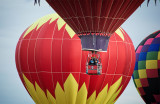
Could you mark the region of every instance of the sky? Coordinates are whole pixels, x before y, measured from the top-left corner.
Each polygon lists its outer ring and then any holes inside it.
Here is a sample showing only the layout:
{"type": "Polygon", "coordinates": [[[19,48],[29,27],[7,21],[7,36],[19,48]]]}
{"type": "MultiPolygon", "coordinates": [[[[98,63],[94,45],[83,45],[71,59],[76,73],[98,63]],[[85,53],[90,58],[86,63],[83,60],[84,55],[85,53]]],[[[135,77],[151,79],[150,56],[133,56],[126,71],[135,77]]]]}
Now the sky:
{"type": "MultiPolygon", "coordinates": [[[[41,6],[36,5],[35,7],[34,4],[34,0],[0,0],[0,104],[34,104],[34,103],[22,84],[18,75],[18,73],[16,69],[15,60],[15,49],[19,38],[25,29],[38,19],[48,14],[55,13],[53,9],[44,1],[46,0],[41,0],[41,6]]],[[[126,31],[132,40],[135,47],[136,48],[141,41],[147,36],[152,33],[158,30],[160,30],[160,2],[158,1],[156,7],[153,0],[151,0],[151,1],[148,8],[147,5],[146,1],[135,11],[121,27],[126,31]]],[[[127,87],[115,104],[145,104],[138,93],[133,83],[133,82],[132,78],[131,80],[127,87]]]]}

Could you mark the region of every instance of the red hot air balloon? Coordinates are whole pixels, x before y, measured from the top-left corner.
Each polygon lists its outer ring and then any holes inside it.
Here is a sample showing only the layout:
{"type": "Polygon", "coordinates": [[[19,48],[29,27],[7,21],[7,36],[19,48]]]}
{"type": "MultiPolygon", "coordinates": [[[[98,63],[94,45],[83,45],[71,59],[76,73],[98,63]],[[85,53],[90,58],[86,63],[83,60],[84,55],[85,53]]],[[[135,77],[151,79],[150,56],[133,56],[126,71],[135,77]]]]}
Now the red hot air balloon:
{"type": "Polygon", "coordinates": [[[130,79],[133,72],[134,67],[135,57],[134,47],[131,40],[125,31],[121,27],[114,33],[110,39],[108,47],[107,52],[99,52],[101,59],[102,67],[102,71],[101,75],[90,75],[86,74],[86,67],[87,57],[91,52],[82,50],[81,41],[75,33],[57,14],[52,14],[44,17],[40,19],[34,23],[23,33],[18,42],[16,50],[16,63],[18,72],[21,79],[25,87],[36,104],[113,104],[124,90],[128,83],[130,79]]]}
{"type": "Polygon", "coordinates": [[[145,0],[46,0],[51,7],[59,14],[74,31],[80,37],[83,51],[84,50],[101,51],[107,51],[108,42],[110,37],[126,20],[143,2],[145,0]]]}
{"type": "Polygon", "coordinates": [[[125,20],[142,4],[144,0],[46,0],[51,7],[59,14],[74,31],[78,34],[95,33],[99,33],[110,34],[114,33],[125,20]]]}

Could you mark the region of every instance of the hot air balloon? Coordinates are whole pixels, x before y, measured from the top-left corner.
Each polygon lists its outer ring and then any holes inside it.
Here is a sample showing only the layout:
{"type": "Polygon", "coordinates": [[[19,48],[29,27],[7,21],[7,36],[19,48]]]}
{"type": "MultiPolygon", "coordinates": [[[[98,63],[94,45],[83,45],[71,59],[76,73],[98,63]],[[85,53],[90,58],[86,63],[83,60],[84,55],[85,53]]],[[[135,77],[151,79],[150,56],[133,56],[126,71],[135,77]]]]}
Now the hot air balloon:
{"type": "Polygon", "coordinates": [[[61,17],[73,30],[79,37],[81,40],[82,48],[83,50],[98,51],[107,51],[107,48],[110,37],[125,21],[143,2],[145,0],[46,0],[48,3],[61,17]]]}
{"type": "Polygon", "coordinates": [[[136,50],[136,62],[134,71],[133,76],[134,82],[137,89],[139,93],[143,99],[146,103],[147,104],[159,104],[160,102],[160,67],[160,34],[160,30],[151,34],[142,41],[139,45],[136,50]]]}
{"type": "Polygon", "coordinates": [[[113,104],[121,94],[124,90],[128,83],[132,75],[134,67],[135,61],[135,53],[133,44],[131,40],[127,34],[122,28],[118,28],[113,34],[109,42],[107,51],[100,51],[99,53],[101,57],[100,61],[101,61],[102,66],[100,75],[90,75],[86,73],[86,63],[89,64],[87,60],[90,57],[88,56],[95,57],[90,51],[84,50],[82,48],[80,39],[70,27],[70,26],[65,23],[62,18],[56,14],[52,14],[44,17],[38,20],[25,30],[21,36],[18,42],[16,49],[16,54],[15,56],[16,60],[16,64],[19,75],[25,87],[32,98],[36,104],[113,104]]]}

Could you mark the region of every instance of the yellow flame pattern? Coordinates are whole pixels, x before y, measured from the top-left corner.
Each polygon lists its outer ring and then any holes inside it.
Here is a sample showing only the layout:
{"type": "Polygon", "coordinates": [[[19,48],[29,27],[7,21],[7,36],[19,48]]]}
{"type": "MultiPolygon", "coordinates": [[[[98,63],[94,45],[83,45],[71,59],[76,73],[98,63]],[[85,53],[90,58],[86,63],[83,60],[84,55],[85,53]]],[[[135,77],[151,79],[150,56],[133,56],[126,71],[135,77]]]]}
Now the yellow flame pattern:
{"type": "Polygon", "coordinates": [[[124,41],[124,35],[123,37],[124,32],[122,28],[120,27],[114,32],[116,33],[120,36],[123,41],[124,41]]]}
{"type": "Polygon", "coordinates": [[[24,35],[23,38],[34,29],[36,28],[37,31],[44,23],[45,23],[50,20],[50,23],[48,24],[50,24],[57,19],[59,20],[57,20],[58,30],[59,30],[66,24],[65,28],[68,33],[69,34],[71,38],[75,35],[75,32],[71,29],[69,25],[67,25],[63,19],[57,14],[50,14],[48,15],[43,17],[39,19],[30,26],[24,35]]]}
{"type": "Polygon", "coordinates": [[[122,81],[122,76],[112,85],[111,86],[108,91],[108,84],[104,87],[98,95],[96,98],[96,91],[94,91],[92,95],[87,99],[87,95],[88,93],[85,82],[82,86],[78,92],[78,84],[76,80],[75,79],[72,74],[69,75],[64,84],[64,91],[61,86],[58,82],[57,82],[55,90],[55,99],[50,92],[46,89],[46,95],[45,93],[35,81],[35,85],[32,84],[23,73],[23,77],[24,79],[25,85],[30,95],[36,104],[114,104],[116,99],[122,88],[122,86],[120,86],[122,81]]]}

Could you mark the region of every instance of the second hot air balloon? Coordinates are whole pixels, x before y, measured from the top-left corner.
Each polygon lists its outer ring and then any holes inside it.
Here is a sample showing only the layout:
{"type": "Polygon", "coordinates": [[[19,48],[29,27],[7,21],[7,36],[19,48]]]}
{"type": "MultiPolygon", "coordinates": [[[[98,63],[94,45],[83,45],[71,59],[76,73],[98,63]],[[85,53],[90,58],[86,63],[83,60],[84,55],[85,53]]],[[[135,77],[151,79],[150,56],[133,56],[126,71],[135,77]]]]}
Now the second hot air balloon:
{"type": "Polygon", "coordinates": [[[160,102],[160,30],[151,34],[142,41],[139,45],[136,50],[136,62],[134,71],[133,76],[134,82],[137,89],[139,93],[143,99],[146,103],[147,104],[159,104],[160,102]]]}

